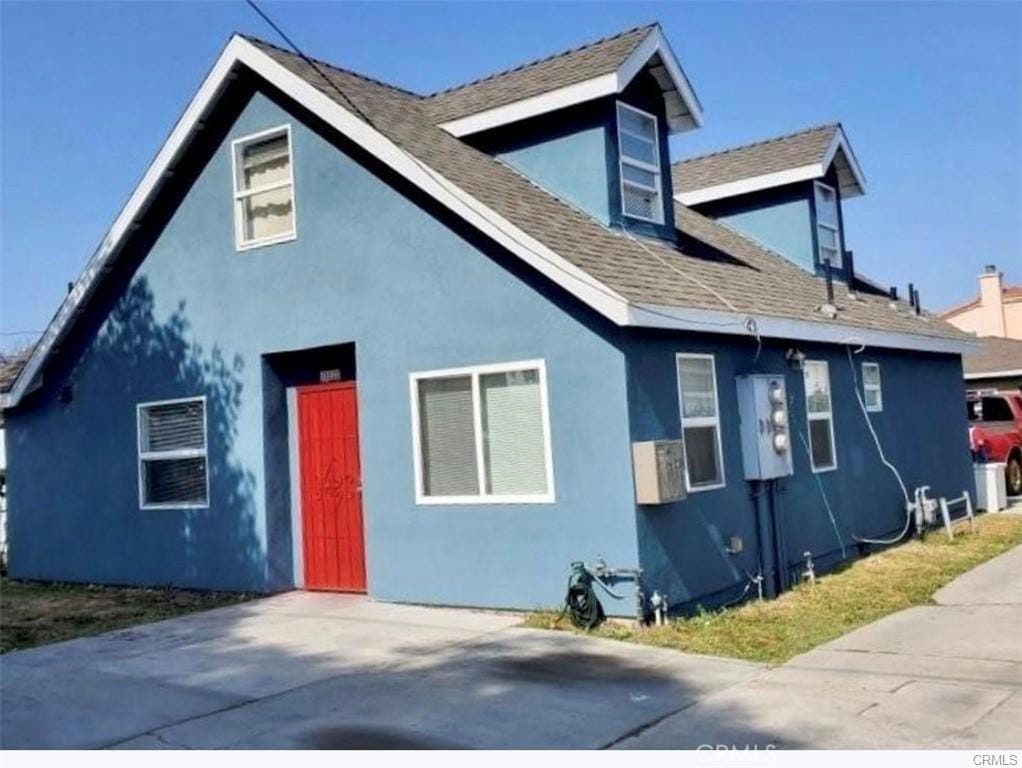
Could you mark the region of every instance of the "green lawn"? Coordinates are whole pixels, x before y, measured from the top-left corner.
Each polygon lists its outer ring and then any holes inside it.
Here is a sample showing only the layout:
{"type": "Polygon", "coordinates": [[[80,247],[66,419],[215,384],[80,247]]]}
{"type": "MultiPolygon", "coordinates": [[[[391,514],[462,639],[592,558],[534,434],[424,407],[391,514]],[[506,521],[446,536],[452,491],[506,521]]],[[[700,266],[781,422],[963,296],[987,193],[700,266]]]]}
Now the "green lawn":
{"type": "MultiPolygon", "coordinates": [[[[977,531],[971,534],[967,525],[959,526],[954,542],[949,542],[942,530],[933,531],[924,542],[911,541],[857,561],[840,570],[818,579],[816,585],[803,584],[772,601],[757,602],[670,622],[664,627],[636,628],[608,622],[592,633],[598,636],[670,648],[688,652],[733,657],[762,662],[780,663],[891,613],[913,606],[930,603],[934,593],[960,574],[1022,543],[1022,515],[988,515],[977,518],[977,531]]],[[[568,621],[552,611],[530,614],[525,625],[536,628],[573,630],[568,621]]]]}
{"type": "Polygon", "coordinates": [[[0,653],[101,633],[130,626],[159,620],[251,599],[251,595],[166,589],[156,589],[10,581],[5,578],[0,581],[0,653]]]}

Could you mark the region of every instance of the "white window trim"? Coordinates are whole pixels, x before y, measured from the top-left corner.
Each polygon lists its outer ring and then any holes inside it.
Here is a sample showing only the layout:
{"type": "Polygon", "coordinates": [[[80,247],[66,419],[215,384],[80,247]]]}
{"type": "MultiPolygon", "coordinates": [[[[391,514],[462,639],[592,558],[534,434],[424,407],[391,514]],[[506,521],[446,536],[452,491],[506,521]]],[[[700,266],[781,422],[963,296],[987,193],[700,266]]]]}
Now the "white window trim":
{"type": "Polygon", "coordinates": [[[880,364],[875,362],[862,362],[862,379],[864,404],[868,412],[883,412],[883,406],[882,383],[880,364]],[[872,368],[876,370],[877,382],[875,385],[867,383],[865,372],[867,368],[872,368]],[[870,390],[875,391],[877,398],[875,405],[870,405],[868,401],[867,394],[870,390]]]}
{"type": "Polygon", "coordinates": [[[809,409],[809,390],[806,385],[805,376],[803,376],[803,385],[806,409],[807,429],[807,442],[809,446],[809,458],[812,472],[817,474],[834,471],[838,468],[838,459],[836,449],[836,432],[833,414],[833,394],[829,372],[829,363],[824,360],[806,360],[803,365],[804,370],[807,365],[822,365],[826,375],[829,408],[826,412],[811,413],[809,409]],[[809,421],[829,420],[830,424],[829,432],[832,461],[831,465],[820,467],[816,467],[812,453],[812,434],[809,428],[809,421]]]}
{"type": "Polygon", "coordinates": [[[235,228],[235,245],[238,252],[291,241],[297,239],[297,224],[298,218],[296,192],[294,182],[294,166],[295,156],[291,124],[285,124],[234,139],[231,143],[232,188],[235,228]],[[289,157],[289,180],[275,182],[248,190],[239,190],[238,161],[239,147],[283,132],[287,137],[289,157]],[[292,188],[292,227],[290,232],[272,236],[246,241],[243,236],[244,228],[243,201],[247,198],[260,193],[282,188],[288,186],[292,188]]]}
{"type": "Polygon", "coordinates": [[[839,200],[836,190],[831,186],[822,182],[814,181],[814,206],[817,229],[816,237],[817,243],[817,256],[822,266],[824,262],[823,251],[824,247],[819,236],[819,229],[823,228],[834,232],[836,247],[836,259],[830,262],[834,269],[843,269],[843,246],[840,228],[840,213],[837,209],[839,205],[839,200]],[[837,220],[833,225],[820,220],[820,188],[828,190],[834,195],[835,209],[837,220]]]}
{"type": "Polygon", "coordinates": [[[136,407],[137,455],[137,465],[139,504],[140,510],[195,509],[208,509],[210,494],[210,473],[208,457],[208,417],[206,396],[188,397],[138,403],[136,407]],[[200,402],[203,406],[203,448],[152,452],[142,450],[142,414],[144,409],[155,406],[200,402]],[[172,503],[146,503],[143,476],[143,461],[149,460],[191,458],[204,457],[206,464],[205,478],[206,482],[205,502],[201,503],[190,502],[172,503]]]}
{"type": "Polygon", "coordinates": [[[664,206],[662,163],[659,142],[659,124],[656,116],[618,100],[616,106],[615,118],[617,125],[617,131],[619,170],[619,183],[621,199],[621,215],[625,217],[657,224],[664,224],[664,206]],[[654,138],[653,143],[656,155],[656,164],[652,165],[635,159],[625,157],[622,150],[622,133],[644,141],[649,141],[648,137],[638,135],[623,128],[619,113],[622,108],[651,119],[654,125],[654,138]],[[658,202],[656,218],[649,218],[625,212],[624,198],[626,182],[623,171],[624,164],[656,174],[657,187],[650,187],[628,180],[627,185],[656,193],[658,202]]]}
{"type": "Polygon", "coordinates": [[[678,353],[675,357],[675,371],[677,382],[677,389],[683,448],[685,455],[685,481],[687,491],[691,493],[721,489],[726,486],[726,475],[722,450],[722,431],[720,423],[720,411],[719,392],[716,374],[715,356],[711,354],[691,353],[678,353]],[[680,364],[682,359],[697,359],[710,361],[716,415],[712,417],[695,417],[685,418],[684,409],[680,364]],[[718,467],[720,475],[720,482],[710,485],[706,484],[692,485],[687,465],[688,450],[685,441],[685,427],[704,427],[706,426],[716,426],[715,437],[718,467]]]}
{"type": "Polygon", "coordinates": [[[545,361],[541,359],[506,363],[491,364],[418,372],[409,375],[412,433],[412,446],[414,461],[415,500],[416,505],[538,504],[555,503],[555,496],[550,419],[545,361]],[[487,494],[483,448],[481,402],[479,379],[481,375],[525,370],[537,370],[539,377],[541,416],[544,444],[544,457],[547,480],[547,491],[542,494],[487,494]],[[478,479],[479,495],[442,496],[426,495],[424,491],[418,384],[420,380],[436,378],[450,378],[470,375],[472,383],[473,420],[478,479]]]}

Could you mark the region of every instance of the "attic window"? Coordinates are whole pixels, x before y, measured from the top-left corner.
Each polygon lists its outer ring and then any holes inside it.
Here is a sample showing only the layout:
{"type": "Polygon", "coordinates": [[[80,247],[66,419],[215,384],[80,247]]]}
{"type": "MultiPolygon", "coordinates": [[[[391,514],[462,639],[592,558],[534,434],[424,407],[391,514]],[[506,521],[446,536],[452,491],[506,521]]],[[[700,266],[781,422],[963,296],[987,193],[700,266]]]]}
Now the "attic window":
{"type": "Polygon", "coordinates": [[[233,154],[236,246],[240,250],[287,241],[295,238],[294,195],[290,126],[282,126],[233,141],[233,154]]]}
{"type": "Polygon", "coordinates": [[[837,196],[833,187],[816,181],[815,186],[815,200],[819,257],[821,265],[829,260],[833,268],[841,269],[842,263],[837,196]]]}
{"type": "Polygon", "coordinates": [[[625,216],[659,224],[663,223],[663,213],[661,173],[657,117],[622,103],[617,102],[617,114],[622,205],[622,212],[625,216]]]}

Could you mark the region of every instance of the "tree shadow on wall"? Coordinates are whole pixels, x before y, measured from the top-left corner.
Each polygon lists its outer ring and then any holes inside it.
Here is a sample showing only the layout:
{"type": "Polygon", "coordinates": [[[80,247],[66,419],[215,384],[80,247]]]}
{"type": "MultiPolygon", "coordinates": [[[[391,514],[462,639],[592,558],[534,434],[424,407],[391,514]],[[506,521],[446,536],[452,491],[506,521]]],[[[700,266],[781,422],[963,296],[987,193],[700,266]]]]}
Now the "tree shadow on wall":
{"type": "Polygon", "coordinates": [[[206,588],[262,591],[265,587],[265,556],[257,528],[256,482],[253,474],[237,461],[238,421],[242,403],[244,362],[239,355],[228,361],[218,345],[207,351],[191,340],[185,302],[181,300],[165,321],[158,321],[155,297],[145,277],[135,279],[117,302],[72,377],[82,392],[75,392],[72,408],[80,402],[100,403],[116,433],[117,491],[118,504],[105,504],[106,525],[89,527],[107,538],[100,549],[112,556],[101,568],[105,581],[117,583],[140,583],[206,588]],[[140,510],[137,498],[136,403],[205,395],[209,491],[208,508],[140,510]]]}

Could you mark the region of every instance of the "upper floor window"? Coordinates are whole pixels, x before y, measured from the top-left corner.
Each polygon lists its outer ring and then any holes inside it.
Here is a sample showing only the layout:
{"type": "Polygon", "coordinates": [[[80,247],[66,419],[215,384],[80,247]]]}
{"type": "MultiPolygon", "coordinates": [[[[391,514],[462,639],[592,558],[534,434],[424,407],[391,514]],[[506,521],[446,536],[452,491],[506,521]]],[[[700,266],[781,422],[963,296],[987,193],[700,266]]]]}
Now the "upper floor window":
{"type": "Polygon", "coordinates": [[[290,125],[268,130],[233,141],[233,157],[236,245],[239,250],[286,241],[296,237],[290,125]]]}
{"type": "Polygon", "coordinates": [[[208,478],[205,397],[146,403],[137,405],[139,478],[140,505],[143,509],[207,507],[208,503],[208,478]]]}
{"type": "Polygon", "coordinates": [[[837,196],[836,191],[828,185],[816,181],[815,186],[815,200],[819,257],[821,264],[827,261],[835,268],[842,268],[842,255],[837,196]]]}
{"type": "Polygon", "coordinates": [[[551,448],[544,362],[534,361],[412,374],[411,378],[417,503],[509,503],[550,502],[554,501],[551,448]]]}
{"type": "Polygon", "coordinates": [[[619,102],[617,106],[617,115],[622,204],[622,213],[626,216],[659,224],[664,222],[658,125],[656,116],[619,102]]]}

